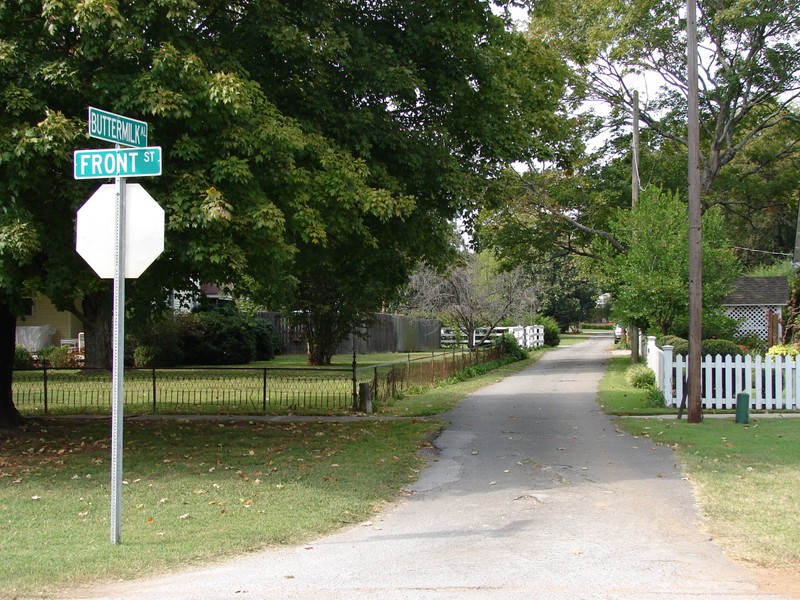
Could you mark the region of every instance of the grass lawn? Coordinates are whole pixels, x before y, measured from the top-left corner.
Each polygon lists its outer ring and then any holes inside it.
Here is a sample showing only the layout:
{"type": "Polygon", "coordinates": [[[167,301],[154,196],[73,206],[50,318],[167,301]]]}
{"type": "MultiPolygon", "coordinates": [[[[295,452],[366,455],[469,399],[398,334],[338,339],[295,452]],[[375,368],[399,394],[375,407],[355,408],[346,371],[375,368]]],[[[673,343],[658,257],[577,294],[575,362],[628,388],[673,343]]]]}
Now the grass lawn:
{"type": "Polygon", "coordinates": [[[132,578],[276,544],[296,543],[368,518],[416,476],[421,464],[415,453],[440,427],[439,422],[421,419],[385,422],[325,423],[204,422],[172,420],[125,423],[122,546],[110,545],[109,424],[105,419],[75,421],[50,419],[33,421],[21,431],[1,433],[0,446],[0,598],[32,595],[54,588],[105,579],[132,578]]]}
{"type": "Polygon", "coordinates": [[[537,351],[532,358],[457,384],[441,385],[418,394],[409,394],[382,408],[384,413],[419,417],[390,421],[266,423],[260,420],[216,422],[180,420],[148,421],[127,420],[124,426],[124,474],[121,546],[110,544],[110,424],[108,419],[73,420],[50,418],[33,419],[21,430],[0,431],[0,577],[0,598],[36,597],[68,587],[106,580],[138,577],[207,562],[273,545],[300,543],[352,523],[365,521],[417,477],[422,464],[417,452],[442,427],[439,419],[422,417],[446,411],[467,394],[526,366],[545,352],[537,351]]]}
{"type": "Polygon", "coordinates": [[[641,415],[676,414],[677,410],[673,408],[655,407],[648,402],[646,390],[631,387],[626,380],[625,374],[631,363],[629,356],[615,356],[610,359],[607,371],[600,385],[600,395],[599,400],[604,411],[608,414],[625,416],[630,415],[641,415]]]}
{"type": "MultiPolygon", "coordinates": [[[[699,425],[658,414],[643,418],[621,417],[617,423],[619,427],[635,435],[647,437],[656,442],[672,446],[685,472],[695,487],[697,498],[712,535],[732,556],[758,566],[794,573],[800,572],[800,418],[769,418],[753,414],[748,425],[736,424],[733,415],[713,419],[710,414],[699,425]]],[[[628,357],[617,357],[612,360],[601,386],[600,403],[611,414],[652,414],[655,410],[645,406],[645,392],[628,387],[623,374],[629,362],[628,357]]]]}

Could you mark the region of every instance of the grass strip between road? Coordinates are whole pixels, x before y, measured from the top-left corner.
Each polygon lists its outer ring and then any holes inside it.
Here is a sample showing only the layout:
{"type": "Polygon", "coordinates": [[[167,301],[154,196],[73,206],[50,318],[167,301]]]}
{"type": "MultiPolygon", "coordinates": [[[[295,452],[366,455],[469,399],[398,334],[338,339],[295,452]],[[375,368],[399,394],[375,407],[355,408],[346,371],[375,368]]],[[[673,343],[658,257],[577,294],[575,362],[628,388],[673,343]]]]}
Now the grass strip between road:
{"type": "Polygon", "coordinates": [[[122,545],[110,544],[110,423],[108,419],[31,419],[23,429],[0,432],[0,585],[0,599],[56,596],[59,589],[105,581],[146,577],[276,545],[303,543],[342,527],[367,520],[401,492],[425,466],[417,451],[430,443],[443,424],[439,419],[416,416],[442,413],[472,391],[526,367],[544,353],[538,350],[531,359],[507,365],[457,384],[443,384],[402,398],[385,407],[385,413],[410,417],[397,420],[342,422],[319,421],[271,423],[260,419],[220,422],[183,419],[127,420],[124,424],[122,545]]]}
{"type": "MultiPolygon", "coordinates": [[[[731,556],[756,566],[796,573],[800,572],[800,418],[787,418],[752,415],[748,424],[737,424],[733,415],[705,419],[697,425],[662,414],[643,418],[621,417],[616,424],[625,431],[673,447],[685,473],[694,486],[702,513],[706,518],[706,525],[713,536],[731,556]]],[[[607,413],[634,415],[655,412],[647,406],[645,393],[624,384],[624,371],[630,363],[629,357],[613,357],[602,384],[599,401],[607,413]]]]}

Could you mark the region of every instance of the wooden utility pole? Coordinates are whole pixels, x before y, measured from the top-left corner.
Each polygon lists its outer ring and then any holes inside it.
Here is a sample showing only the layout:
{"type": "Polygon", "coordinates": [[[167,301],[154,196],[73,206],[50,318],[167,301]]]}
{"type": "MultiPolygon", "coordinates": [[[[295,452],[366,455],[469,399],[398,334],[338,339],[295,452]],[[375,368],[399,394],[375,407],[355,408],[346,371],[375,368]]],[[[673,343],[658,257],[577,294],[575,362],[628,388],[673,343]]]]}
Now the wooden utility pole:
{"type": "Polygon", "coordinates": [[[699,104],[696,0],[687,0],[687,41],[688,113],[687,117],[688,135],[688,194],[689,232],[689,326],[688,401],[687,420],[691,423],[699,423],[702,419],[701,377],[702,298],[702,269],[701,206],[700,201],[701,191],[699,137],[699,104]]]}
{"type": "MultiPolygon", "coordinates": [[[[632,197],[632,208],[635,208],[639,200],[640,183],[639,174],[639,102],[638,91],[633,91],[632,139],[632,183],[631,187],[632,197]]],[[[629,333],[631,344],[631,361],[633,364],[640,362],[639,341],[639,328],[634,324],[629,324],[629,333]]],[[[636,233],[634,230],[632,237],[635,244],[636,233]]]]}

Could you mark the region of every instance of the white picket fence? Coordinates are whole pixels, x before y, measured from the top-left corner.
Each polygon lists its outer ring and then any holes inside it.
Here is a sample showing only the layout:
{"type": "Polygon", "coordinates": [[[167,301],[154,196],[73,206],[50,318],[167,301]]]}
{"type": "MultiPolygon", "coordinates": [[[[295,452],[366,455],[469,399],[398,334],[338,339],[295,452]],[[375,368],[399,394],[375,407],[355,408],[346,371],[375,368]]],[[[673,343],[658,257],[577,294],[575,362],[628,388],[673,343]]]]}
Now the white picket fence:
{"type": "MultiPolygon", "coordinates": [[[[750,408],[768,410],[796,410],[800,408],[800,357],[764,356],[715,356],[707,355],[702,358],[701,373],[702,404],[704,409],[732,409],[736,407],[737,394],[748,393],[750,401],[750,408]]],[[[655,337],[649,336],[647,346],[647,364],[655,372],[657,385],[662,392],[667,406],[678,406],[683,396],[688,367],[687,357],[673,354],[673,346],[658,348],[655,343],[655,337]]]]}
{"type": "MultiPolygon", "coordinates": [[[[485,338],[488,340],[502,336],[505,333],[512,333],[522,348],[537,348],[544,345],[544,327],[540,325],[527,326],[496,327],[492,330],[490,335],[485,337],[490,328],[476,328],[473,334],[473,345],[475,345],[485,338]]],[[[449,328],[442,328],[440,333],[442,346],[457,345],[466,345],[466,334],[463,332],[456,332],[449,328]]]]}

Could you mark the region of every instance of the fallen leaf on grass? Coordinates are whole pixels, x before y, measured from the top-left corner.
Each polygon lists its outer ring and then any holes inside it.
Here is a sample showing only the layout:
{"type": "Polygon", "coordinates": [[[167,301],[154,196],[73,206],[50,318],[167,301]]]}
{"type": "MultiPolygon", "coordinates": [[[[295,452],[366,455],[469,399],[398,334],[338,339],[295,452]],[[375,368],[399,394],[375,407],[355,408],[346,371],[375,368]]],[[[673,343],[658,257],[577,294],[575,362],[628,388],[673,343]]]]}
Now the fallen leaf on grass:
{"type": "Polygon", "coordinates": [[[187,513],[182,515],[181,515],[178,517],[179,519],[184,520],[191,519],[191,514],[187,513]]]}

